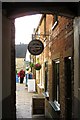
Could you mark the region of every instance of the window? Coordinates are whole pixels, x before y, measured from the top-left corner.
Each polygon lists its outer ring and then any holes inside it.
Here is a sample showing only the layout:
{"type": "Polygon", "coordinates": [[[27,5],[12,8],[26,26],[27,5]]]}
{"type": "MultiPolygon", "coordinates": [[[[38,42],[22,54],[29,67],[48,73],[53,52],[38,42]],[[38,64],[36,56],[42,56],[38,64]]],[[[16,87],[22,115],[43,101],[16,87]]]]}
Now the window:
{"type": "Polygon", "coordinates": [[[57,103],[60,103],[60,79],[59,81],[60,77],[59,79],[60,71],[59,72],[60,61],[59,60],[55,60],[54,62],[53,60],[53,94],[54,92],[53,97],[53,101],[57,101],[57,103]]]}
{"type": "Polygon", "coordinates": [[[52,101],[49,101],[50,104],[56,112],[59,111],[60,111],[60,63],[59,59],[55,59],[57,60],[52,61],[52,72],[53,70],[52,74],[52,78],[53,78],[52,82],[52,86],[53,90],[52,88],[52,94],[53,98],[52,101]]]}

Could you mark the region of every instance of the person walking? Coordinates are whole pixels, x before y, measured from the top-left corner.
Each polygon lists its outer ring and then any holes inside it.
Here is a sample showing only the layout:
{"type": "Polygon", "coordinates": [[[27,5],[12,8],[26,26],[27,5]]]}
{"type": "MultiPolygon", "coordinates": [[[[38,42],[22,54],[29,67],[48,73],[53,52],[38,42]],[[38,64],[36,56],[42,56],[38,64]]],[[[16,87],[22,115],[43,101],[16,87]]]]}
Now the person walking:
{"type": "Polygon", "coordinates": [[[18,75],[20,78],[20,83],[24,83],[23,82],[25,76],[25,72],[22,68],[22,71],[21,69],[18,75]]]}

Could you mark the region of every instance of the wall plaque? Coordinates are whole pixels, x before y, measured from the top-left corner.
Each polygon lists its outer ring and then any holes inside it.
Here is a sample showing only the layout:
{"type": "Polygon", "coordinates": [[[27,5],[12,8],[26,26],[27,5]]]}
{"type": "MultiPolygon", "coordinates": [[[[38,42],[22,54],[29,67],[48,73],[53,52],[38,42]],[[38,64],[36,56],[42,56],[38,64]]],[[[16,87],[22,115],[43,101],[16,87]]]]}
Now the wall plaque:
{"type": "Polygon", "coordinates": [[[29,52],[33,55],[38,55],[42,53],[44,49],[44,47],[43,43],[39,40],[35,39],[36,40],[32,40],[28,45],[28,48],[29,52]]]}

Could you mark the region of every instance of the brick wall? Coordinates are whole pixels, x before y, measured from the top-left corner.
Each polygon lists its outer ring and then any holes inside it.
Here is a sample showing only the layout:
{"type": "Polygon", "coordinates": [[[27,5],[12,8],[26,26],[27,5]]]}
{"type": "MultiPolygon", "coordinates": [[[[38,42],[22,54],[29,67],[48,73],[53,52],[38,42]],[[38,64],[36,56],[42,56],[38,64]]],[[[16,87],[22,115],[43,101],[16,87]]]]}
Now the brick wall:
{"type": "MultiPolygon", "coordinates": [[[[46,20],[46,32],[49,33],[50,33],[50,38],[49,40],[49,35],[46,40],[46,42],[45,40],[46,45],[44,49],[44,60],[48,60],[48,67],[49,65],[48,69],[49,73],[48,71],[49,77],[48,76],[49,81],[49,101],[47,100],[46,101],[46,106],[48,107],[45,107],[47,112],[48,111],[51,115],[53,117],[58,117],[56,116],[63,118],[65,117],[65,111],[66,113],[65,106],[65,88],[64,71],[64,58],[70,56],[72,57],[72,92],[73,90],[73,52],[74,54],[73,49],[74,42],[73,44],[74,39],[73,30],[73,19],[68,18],[64,17],[58,16],[58,24],[55,28],[54,30],[50,31],[52,23],[53,23],[53,16],[51,15],[47,15],[46,20]],[[50,100],[51,102],[52,100],[53,89],[52,72],[52,60],[57,59],[55,58],[59,58],[60,60],[60,103],[61,109],[59,114],[58,114],[53,110],[51,105],[49,103],[50,100]]],[[[41,58],[41,62],[43,63],[44,62],[41,58]]],[[[73,97],[73,96],[72,94],[72,99],[73,97]]],[[[73,94],[73,92],[71,93],[73,94]]],[[[42,26],[43,28],[43,25],[42,26]]]]}
{"type": "MultiPolygon", "coordinates": [[[[57,26],[52,32],[51,41],[50,40],[51,44],[51,49],[50,47],[51,51],[51,58],[52,60],[57,58],[58,56],[60,60],[60,98],[61,112],[60,116],[61,118],[65,117],[65,87],[64,72],[64,57],[71,56],[73,59],[73,40],[74,40],[73,36],[74,38],[73,33],[73,21],[74,20],[63,17],[60,17],[59,15],[58,20],[59,22],[57,26]]],[[[53,85],[52,84],[52,82],[51,82],[49,86],[53,85]]]]}

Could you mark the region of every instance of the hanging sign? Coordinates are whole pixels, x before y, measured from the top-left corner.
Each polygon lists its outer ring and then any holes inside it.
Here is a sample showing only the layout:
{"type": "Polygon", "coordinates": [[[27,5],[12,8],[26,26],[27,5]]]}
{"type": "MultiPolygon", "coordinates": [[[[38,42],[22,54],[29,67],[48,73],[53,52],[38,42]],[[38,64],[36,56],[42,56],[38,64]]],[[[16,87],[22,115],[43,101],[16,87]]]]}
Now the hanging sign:
{"type": "Polygon", "coordinates": [[[28,48],[29,52],[33,55],[38,55],[42,53],[44,49],[44,47],[43,43],[39,40],[35,39],[36,40],[32,40],[28,45],[28,48]]]}

